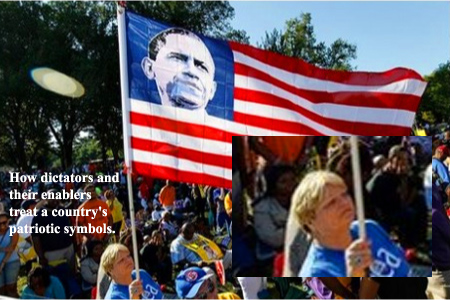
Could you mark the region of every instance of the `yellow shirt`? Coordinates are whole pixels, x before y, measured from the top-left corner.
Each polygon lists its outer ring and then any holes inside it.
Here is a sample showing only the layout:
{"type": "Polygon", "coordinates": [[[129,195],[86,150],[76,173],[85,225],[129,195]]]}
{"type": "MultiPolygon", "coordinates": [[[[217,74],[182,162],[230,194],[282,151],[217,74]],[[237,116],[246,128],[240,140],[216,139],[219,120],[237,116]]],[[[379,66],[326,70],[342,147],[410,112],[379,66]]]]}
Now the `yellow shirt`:
{"type": "MultiPolygon", "coordinates": [[[[112,211],[111,209],[111,214],[113,219],[113,223],[119,222],[122,221],[123,217],[122,208],[123,207],[121,203],[119,202],[117,198],[114,198],[113,207],[112,211]]],[[[111,207],[111,200],[108,200],[106,201],[109,207],[111,207]]]]}
{"type": "Polygon", "coordinates": [[[229,193],[227,193],[227,195],[225,197],[225,209],[228,214],[230,214],[230,212],[232,209],[232,200],[229,193]]]}
{"type": "Polygon", "coordinates": [[[221,299],[242,299],[237,295],[233,293],[229,292],[227,293],[222,293],[218,294],[218,298],[221,299]]]}

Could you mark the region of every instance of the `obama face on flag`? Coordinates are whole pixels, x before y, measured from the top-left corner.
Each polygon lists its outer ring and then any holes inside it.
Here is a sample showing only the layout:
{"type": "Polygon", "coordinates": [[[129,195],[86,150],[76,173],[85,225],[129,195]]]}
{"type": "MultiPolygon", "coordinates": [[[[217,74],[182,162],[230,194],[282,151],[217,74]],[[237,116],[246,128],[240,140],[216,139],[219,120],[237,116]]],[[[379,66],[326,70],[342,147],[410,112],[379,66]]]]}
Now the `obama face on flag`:
{"type": "Polygon", "coordinates": [[[200,38],[193,33],[187,30],[176,28],[170,28],[160,33],[150,40],[148,48],[148,57],[144,57],[141,63],[142,68],[147,78],[151,80],[155,80],[161,100],[162,105],[185,108],[192,110],[204,109],[213,97],[216,91],[217,85],[214,80],[215,66],[213,59],[208,49],[200,38]]]}

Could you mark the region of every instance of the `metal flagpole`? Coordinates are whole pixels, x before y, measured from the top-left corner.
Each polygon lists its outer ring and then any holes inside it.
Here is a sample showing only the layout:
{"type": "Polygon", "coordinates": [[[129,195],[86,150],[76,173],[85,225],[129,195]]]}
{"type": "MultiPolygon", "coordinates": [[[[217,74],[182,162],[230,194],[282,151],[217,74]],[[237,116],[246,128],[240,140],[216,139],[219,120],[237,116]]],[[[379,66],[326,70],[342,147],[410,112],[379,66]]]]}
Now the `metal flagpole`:
{"type": "Polygon", "coordinates": [[[130,106],[129,101],[128,73],[127,64],[127,49],[125,12],[125,8],[119,4],[117,4],[118,37],[119,41],[120,72],[122,107],[123,129],[124,151],[125,161],[127,169],[127,184],[131,223],[133,251],[136,273],[136,279],[139,280],[140,278],[136,231],[135,222],[135,218],[134,203],[132,187],[132,168],[130,148],[130,135],[131,127],[129,119],[130,106]]]}
{"type": "Polygon", "coordinates": [[[361,171],[360,163],[359,148],[358,137],[352,136],[350,138],[351,148],[352,166],[353,174],[354,194],[356,205],[357,211],[357,215],[359,227],[359,238],[366,240],[366,232],[365,223],[364,208],[362,188],[361,171]]]}

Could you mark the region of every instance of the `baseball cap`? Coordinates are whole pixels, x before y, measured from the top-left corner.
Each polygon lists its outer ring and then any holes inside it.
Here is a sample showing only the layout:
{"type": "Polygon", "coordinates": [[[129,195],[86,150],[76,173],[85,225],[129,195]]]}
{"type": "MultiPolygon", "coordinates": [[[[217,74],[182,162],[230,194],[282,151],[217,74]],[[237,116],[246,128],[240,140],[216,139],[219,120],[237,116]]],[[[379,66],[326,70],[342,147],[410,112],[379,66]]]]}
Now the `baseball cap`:
{"type": "Polygon", "coordinates": [[[436,148],[438,149],[435,150],[439,151],[448,156],[450,156],[450,152],[447,146],[443,145],[440,146],[436,148]]]}
{"type": "Polygon", "coordinates": [[[202,269],[198,267],[191,267],[184,270],[177,276],[176,281],[176,291],[178,296],[182,299],[195,297],[204,281],[214,276],[214,274],[209,273],[209,274],[202,269]]]}

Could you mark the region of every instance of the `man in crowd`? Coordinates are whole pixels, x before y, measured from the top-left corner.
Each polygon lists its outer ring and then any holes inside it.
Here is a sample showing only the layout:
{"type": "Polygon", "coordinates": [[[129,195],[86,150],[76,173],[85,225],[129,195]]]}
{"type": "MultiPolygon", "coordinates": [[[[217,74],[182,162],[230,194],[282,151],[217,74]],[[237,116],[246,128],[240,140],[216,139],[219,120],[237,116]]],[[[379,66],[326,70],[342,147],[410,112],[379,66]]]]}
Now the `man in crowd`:
{"type": "Polygon", "coordinates": [[[182,227],[180,233],[177,238],[172,241],[170,249],[173,266],[183,270],[187,266],[199,266],[197,267],[211,266],[216,261],[223,260],[223,265],[225,269],[231,267],[232,259],[232,250],[227,250],[224,256],[221,249],[212,241],[199,234],[195,233],[195,226],[191,223],[185,223],[182,227]]]}
{"type": "MultiPolygon", "coordinates": [[[[36,215],[33,219],[31,225],[33,228],[36,224],[40,227],[54,226],[53,227],[59,226],[60,230],[59,233],[39,233],[33,232],[31,236],[32,236],[33,245],[39,258],[39,263],[44,266],[48,266],[51,262],[57,262],[62,260],[66,260],[71,270],[75,273],[75,253],[74,245],[76,245],[75,238],[65,233],[63,227],[72,225],[69,217],[63,214],[59,214],[53,215],[51,211],[63,209],[60,206],[60,200],[52,199],[47,200],[41,200],[46,202],[45,206],[38,210],[36,215]],[[44,214],[43,211],[47,211],[44,214]]],[[[59,191],[55,189],[51,189],[47,193],[55,193],[59,191]]]]}
{"type": "Polygon", "coordinates": [[[174,201],[175,203],[176,192],[170,181],[171,180],[166,180],[166,184],[161,190],[159,196],[159,200],[164,209],[170,211],[173,209],[174,201]]]}

